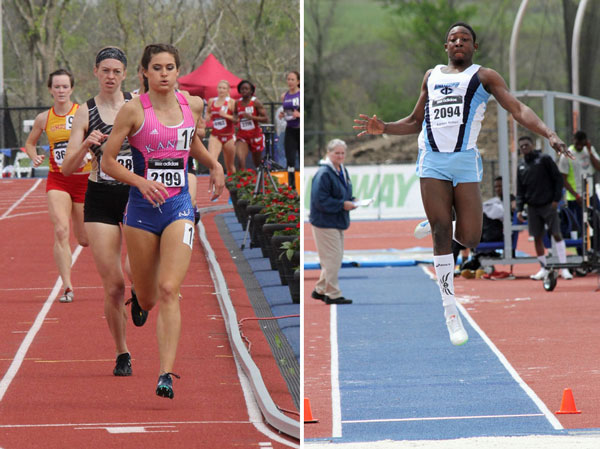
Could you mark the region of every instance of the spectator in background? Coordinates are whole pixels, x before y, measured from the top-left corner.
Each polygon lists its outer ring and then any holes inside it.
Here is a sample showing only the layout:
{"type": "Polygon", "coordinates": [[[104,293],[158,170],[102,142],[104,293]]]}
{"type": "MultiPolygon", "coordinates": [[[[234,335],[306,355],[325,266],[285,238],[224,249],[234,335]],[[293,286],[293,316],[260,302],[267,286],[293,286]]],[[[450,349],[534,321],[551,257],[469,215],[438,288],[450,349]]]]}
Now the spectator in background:
{"type": "MultiPolygon", "coordinates": [[[[559,218],[557,211],[558,204],[562,197],[563,180],[557,166],[550,156],[534,149],[532,137],[527,136],[521,136],[518,141],[523,158],[518,167],[517,174],[517,216],[519,221],[525,222],[523,214],[525,204],[527,204],[527,216],[529,233],[534,239],[536,252],[541,268],[536,274],[529,276],[535,280],[543,280],[547,274],[545,250],[543,243],[543,237],[546,225],[556,243],[556,247],[559,263],[566,263],[566,246],[561,234],[559,218]]],[[[572,276],[568,269],[564,268],[560,272],[563,279],[570,280],[572,276]]]]}
{"type": "Polygon", "coordinates": [[[276,163],[281,166],[284,166],[286,162],[285,157],[285,149],[284,145],[285,131],[287,123],[283,117],[283,106],[279,106],[275,113],[275,133],[274,142],[275,146],[274,151],[273,158],[276,163]]]}
{"type": "Polygon", "coordinates": [[[342,263],[344,247],[344,238],[343,231],[349,227],[350,223],[349,211],[357,208],[353,202],[352,187],[351,181],[347,171],[343,164],[347,147],[345,142],[335,138],[327,145],[327,154],[325,160],[320,162],[320,166],[312,181],[311,190],[310,213],[310,221],[321,267],[320,277],[311,295],[315,299],[322,300],[328,304],[349,304],[353,301],[343,297],[339,285],[338,273],[342,263]]]}
{"type": "Polygon", "coordinates": [[[280,118],[284,118],[287,123],[284,142],[287,165],[288,177],[288,184],[295,188],[295,170],[297,155],[299,158],[300,148],[300,76],[298,71],[292,71],[287,74],[286,80],[288,85],[288,91],[281,95],[283,110],[279,115],[280,118]]]}
{"type": "Polygon", "coordinates": [[[583,212],[582,203],[582,193],[583,195],[582,177],[594,175],[598,171],[600,171],[600,157],[588,139],[586,133],[580,130],[574,134],[574,142],[569,148],[575,157],[573,161],[565,156],[561,156],[558,161],[558,168],[563,177],[565,187],[567,191],[566,196],[568,207],[573,213],[577,220],[577,230],[580,237],[582,234],[583,212]]]}
{"type": "Polygon", "coordinates": [[[80,246],[88,247],[88,240],[83,221],[83,208],[88,179],[91,168],[90,158],[86,160],[82,166],[77,167],[73,176],[65,177],[62,173],[61,168],[65,155],[75,113],[79,106],[70,100],[74,85],[74,76],[68,71],[60,68],[49,75],[47,85],[54,102],[50,110],[38,114],[25,144],[25,149],[35,168],[43,162],[45,155],[37,155],[36,145],[41,135],[45,130],[49,143],[49,170],[46,186],[49,214],[54,227],[54,241],[53,254],[65,290],[59,301],[65,303],[72,302],[74,297],[71,276],[72,255],[69,241],[71,221],[74,233],[80,246]]]}

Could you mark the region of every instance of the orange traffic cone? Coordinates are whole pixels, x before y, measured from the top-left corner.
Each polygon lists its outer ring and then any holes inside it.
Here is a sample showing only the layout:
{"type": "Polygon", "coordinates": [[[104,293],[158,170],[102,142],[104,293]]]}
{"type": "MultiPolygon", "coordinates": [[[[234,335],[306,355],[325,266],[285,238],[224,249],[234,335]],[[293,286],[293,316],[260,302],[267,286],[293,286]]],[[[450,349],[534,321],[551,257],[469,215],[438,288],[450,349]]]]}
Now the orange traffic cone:
{"type": "Polygon", "coordinates": [[[572,391],[570,388],[564,388],[563,394],[561,403],[560,410],[555,412],[557,414],[579,414],[582,412],[576,408],[572,391]]]}
{"type": "Polygon", "coordinates": [[[310,404],[310,400],[308,398],[304,398],[304,423],[316,423],[320,420],[313,418],[310,404]]]}

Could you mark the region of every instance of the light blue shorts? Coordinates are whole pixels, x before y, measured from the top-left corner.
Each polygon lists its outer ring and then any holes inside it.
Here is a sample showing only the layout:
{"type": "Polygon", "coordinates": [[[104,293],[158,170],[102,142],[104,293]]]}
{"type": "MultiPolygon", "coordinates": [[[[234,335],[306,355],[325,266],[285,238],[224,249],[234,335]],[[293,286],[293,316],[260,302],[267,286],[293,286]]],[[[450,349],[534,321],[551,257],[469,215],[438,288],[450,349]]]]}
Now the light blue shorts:
{"type": "Polygon", "coordinates": [[[449,181],[455,186],[460,183],[480,182],[482,180],[483,170],[481,157],[478,149],[473,149],[457,152],[438,152],[419,149],[419,153],[416,166],[416,174],[421,178],[432,178],[449,181]]]}

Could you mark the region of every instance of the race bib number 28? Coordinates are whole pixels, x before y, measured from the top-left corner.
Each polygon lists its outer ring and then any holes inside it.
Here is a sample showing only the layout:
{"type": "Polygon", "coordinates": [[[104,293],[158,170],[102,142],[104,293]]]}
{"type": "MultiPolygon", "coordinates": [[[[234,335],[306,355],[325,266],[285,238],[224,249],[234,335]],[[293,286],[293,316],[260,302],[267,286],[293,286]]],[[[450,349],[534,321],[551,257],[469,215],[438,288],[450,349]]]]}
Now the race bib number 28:
{"type": "MultiPolygon", "coordinates": [[[[131,155],[118,155],[116,159],[118,163],[119,163],[130,171],[133,171],[133,159],[131,155]]],[[[109,175],[105,173],[100,169],[100,177],[106,180],[112,181],[115,179],[109,175]]]]}

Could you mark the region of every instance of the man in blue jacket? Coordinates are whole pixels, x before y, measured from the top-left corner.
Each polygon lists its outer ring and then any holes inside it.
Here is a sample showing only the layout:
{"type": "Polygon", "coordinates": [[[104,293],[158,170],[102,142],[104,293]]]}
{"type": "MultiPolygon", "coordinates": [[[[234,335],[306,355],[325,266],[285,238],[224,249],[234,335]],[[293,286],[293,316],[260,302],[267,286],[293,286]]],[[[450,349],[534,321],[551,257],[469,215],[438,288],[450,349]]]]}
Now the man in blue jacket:
{"type": "Polygon", "coordinates": [[[311,186],[310,220],[321,267],[320,277],[311,295],[315,299],[323,300],[328,304],[349,304],[353,301],[343,297],[339,285],[338,273],[342,263],[344,239],[343,231],[349,228],[350,222],[349,211],[357,207],[353,202],[352,185],[347,171],[343,164],[346,153],[346,143],[339,139],[334,139],[328,143],[326,157],[320,164],[319,169],[313,178],[311,186]]]}

